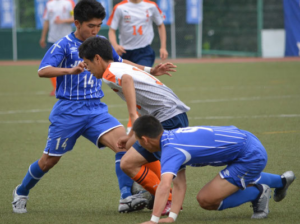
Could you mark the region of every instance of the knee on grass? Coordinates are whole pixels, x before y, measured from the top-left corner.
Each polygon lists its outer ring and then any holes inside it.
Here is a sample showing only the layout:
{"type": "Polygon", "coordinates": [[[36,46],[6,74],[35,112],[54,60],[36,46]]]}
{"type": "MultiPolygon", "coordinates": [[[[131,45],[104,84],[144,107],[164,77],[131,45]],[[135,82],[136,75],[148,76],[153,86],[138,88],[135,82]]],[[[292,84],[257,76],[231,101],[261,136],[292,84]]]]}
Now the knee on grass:
{"type": "Polygon", "coordinates": [[[207,197],[200,194],[197,195],[197,200],[199,204],[200,207],[206,210],[217,210],[220,204],[220,201],[218,200],[214,200],[207,198],[207,197]]]}

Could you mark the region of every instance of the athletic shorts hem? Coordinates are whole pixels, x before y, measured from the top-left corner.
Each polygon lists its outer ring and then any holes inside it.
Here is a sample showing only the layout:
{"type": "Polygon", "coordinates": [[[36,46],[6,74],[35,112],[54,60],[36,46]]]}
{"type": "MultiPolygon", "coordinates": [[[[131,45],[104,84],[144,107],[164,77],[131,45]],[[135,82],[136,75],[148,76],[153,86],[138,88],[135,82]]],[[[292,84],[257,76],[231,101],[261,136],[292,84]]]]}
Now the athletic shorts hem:
{"type": "Polygon", "coordinates": [[[104,136],[103,135],[116,128],[119,127],[124,126],[121,124],[116,126],[115,126],[109,129],[104,132],[103,132],[99,135],[95,144],[99,149],[103,149],[107,146],[103,146],[101,143],[100,147],[98,143],[100,138],[100,137],[104,136]]]}
{"type": "MultiPolygon", "coordinates": [[[[43,153],[49,155],[49,156],[53,156],[60,157],[66,153],[62,154],[58,154],[50,153],[44,151],[43,153]]],[[[70,149],[69,151],[71,151],[70,149]]],[[[66,152],[68,152],[67,150],[66,152]]]]}

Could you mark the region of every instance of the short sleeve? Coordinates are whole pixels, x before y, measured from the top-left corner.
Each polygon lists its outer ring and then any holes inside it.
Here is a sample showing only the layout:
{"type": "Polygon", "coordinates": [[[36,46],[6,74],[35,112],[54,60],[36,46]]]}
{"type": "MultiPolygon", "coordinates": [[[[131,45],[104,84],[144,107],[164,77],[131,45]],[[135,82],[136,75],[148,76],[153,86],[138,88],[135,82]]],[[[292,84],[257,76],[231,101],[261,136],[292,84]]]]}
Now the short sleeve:
{"type": "Polygon", "coordinates": [[[163,17],[162,12],[156,4],[155,3],[155,7],[153,7],[153,10],[152,19],[156,25],[161,25],[163,22],[163,17]]]}
{"type": "Polygon", "coordinates": [[[171,173],[175,176],[177,176],[178,171],[183,168],[185,167],[182,165],[186,159],[185,155],[181,152],[172,147],[164,147],[161,156],[161,175],[165,174],[166,173],[171,173]]]}
{"type": "Polygon", "coordinates": [[[107,25],[111,28],[115,30],[117,30],[118,29],[120,20],[122,15],[121,14],[121,9],[116,6],[113,11],[108,20],[107,25]]]}
{"type": "Polygon", "coordinates": [[[123,62],[123,60],[121,56],[119,56],[113,47],[112,45],[112,50],[113,58],[114,62],[123,62]]]}
{"type": "Polygon", "coordinates": [[[60,65],[62,62],[66,54],[65,51],[65,45],[60,44],[60,42],[64,39],[61,39],[50,47],[48,51],[46,53],[40,64],[39,69],[40,70],[47,67],[60,67],[60,65]]]}

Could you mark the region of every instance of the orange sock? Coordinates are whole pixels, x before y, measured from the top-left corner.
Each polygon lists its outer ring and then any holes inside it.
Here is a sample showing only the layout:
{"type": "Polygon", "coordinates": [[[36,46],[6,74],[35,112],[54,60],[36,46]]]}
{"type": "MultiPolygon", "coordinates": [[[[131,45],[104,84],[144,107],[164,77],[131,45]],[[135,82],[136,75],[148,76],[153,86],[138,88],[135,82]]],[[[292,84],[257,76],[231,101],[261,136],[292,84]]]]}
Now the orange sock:
{"type": "Polygon", "coordinates": [[[158,160],[150,163],[145,164],[144,166],[148,168],[154,172],[160,180],[161,175],[160,177],[161,173],[161,168],[160,161],[158,160]]]}
{"type": "Polygon", "coordinates": [[[51,77],[53,78],[50,78],[52,83],[53,88],[55,91],[56,87],[56,77],[51,77]]]}
{"type": "MultiPolygon", "coordinates": [[[[145,189],[151,193],[153,195],[155,195],[155,193],[159,183],[160,183],[160,180],[156,174],[151,170],[145,166],[142,166],[140,170],[136,176],[132,178],[132,179],[138,183],[145,189]]],[[[172,201],[172,195],[170,192],[168,200],[172,201]]]]}

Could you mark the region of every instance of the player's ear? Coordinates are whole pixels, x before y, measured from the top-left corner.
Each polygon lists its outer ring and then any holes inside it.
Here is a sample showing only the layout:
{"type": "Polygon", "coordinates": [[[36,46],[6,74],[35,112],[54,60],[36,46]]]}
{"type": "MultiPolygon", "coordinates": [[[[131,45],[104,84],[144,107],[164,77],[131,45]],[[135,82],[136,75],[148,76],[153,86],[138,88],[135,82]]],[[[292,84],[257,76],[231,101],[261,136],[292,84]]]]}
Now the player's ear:
{"type": "Polygon", "coordinates": [[[79,28],[81,24],[80,23],[78,20],[75,20],[74,23],[77,29],[78,28],[79,28]]]}
{"type": "Polygon", "coordinates": [[[96,54],[94,58],[94,62],[95,61],[98,63],[100,63],[102,59],[100,56],[101,55],[96,54]]]}

